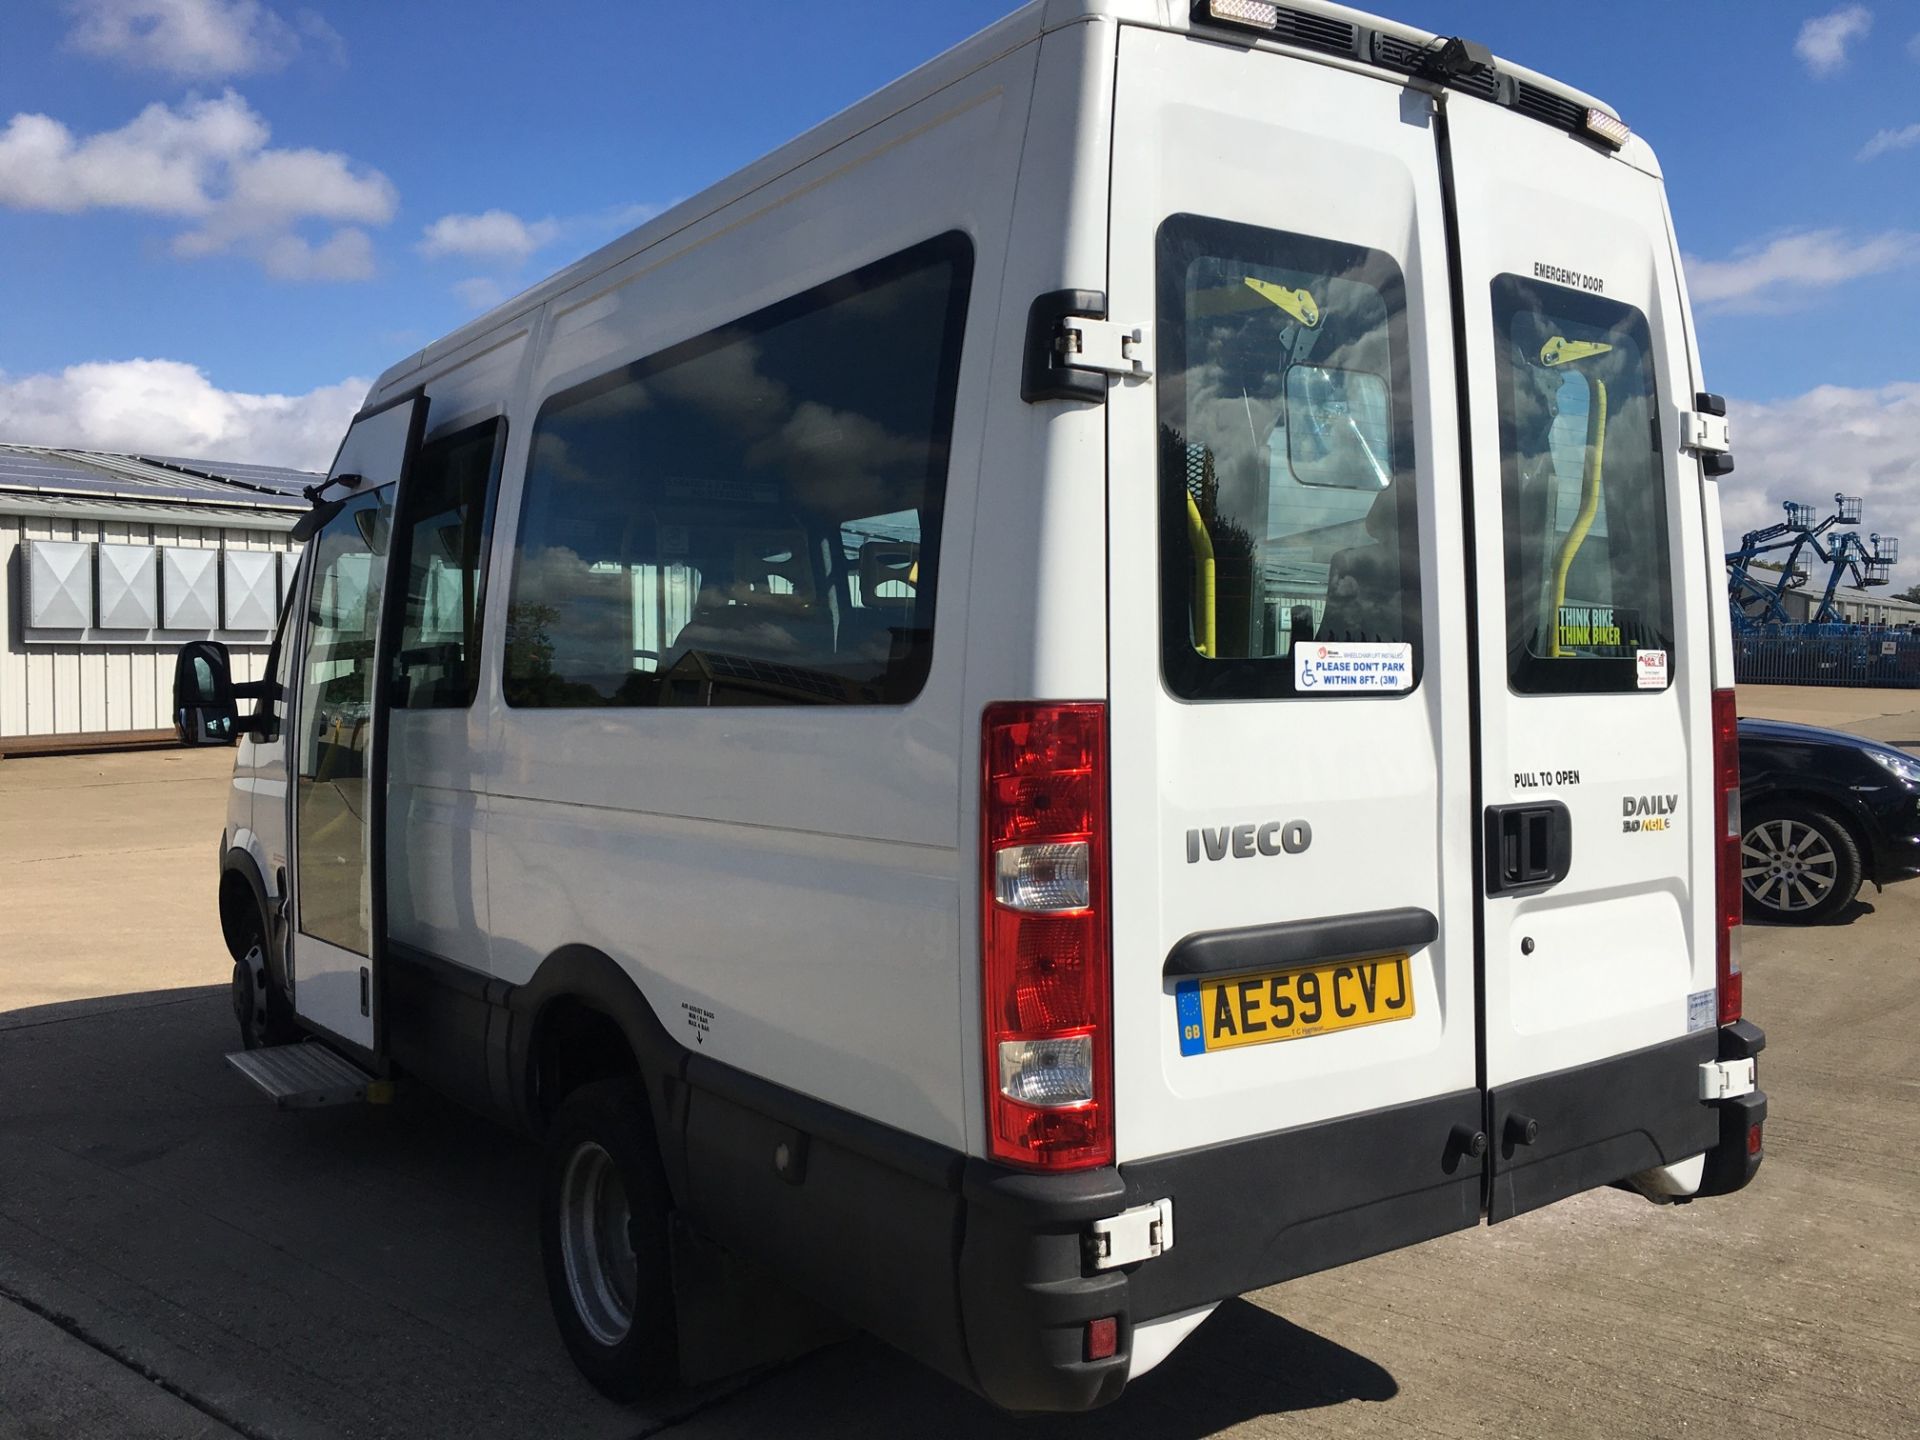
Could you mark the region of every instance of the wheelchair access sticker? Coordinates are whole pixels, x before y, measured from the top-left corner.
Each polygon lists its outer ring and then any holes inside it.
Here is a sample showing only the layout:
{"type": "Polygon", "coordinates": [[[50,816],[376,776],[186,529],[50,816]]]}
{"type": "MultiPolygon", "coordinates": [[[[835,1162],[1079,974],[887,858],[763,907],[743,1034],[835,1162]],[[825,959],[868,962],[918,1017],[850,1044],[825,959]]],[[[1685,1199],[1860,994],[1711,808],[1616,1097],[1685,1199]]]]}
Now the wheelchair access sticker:
{"type": "Polygon", "coordinates": [[[1304,642],[1293,645],[1296,692],[1406,691],[1413,687],[1411,643],[1304,642]]]}

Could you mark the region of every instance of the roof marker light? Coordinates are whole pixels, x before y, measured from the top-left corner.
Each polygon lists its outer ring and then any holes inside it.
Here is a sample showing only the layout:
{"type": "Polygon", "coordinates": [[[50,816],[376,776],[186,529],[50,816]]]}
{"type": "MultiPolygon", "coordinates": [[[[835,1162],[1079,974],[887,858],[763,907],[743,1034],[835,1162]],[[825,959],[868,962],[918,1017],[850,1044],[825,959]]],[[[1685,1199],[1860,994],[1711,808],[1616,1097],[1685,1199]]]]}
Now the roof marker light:
{"type": "Polygon", "coordinates": [[[1269,0],[1201,0],[1194,7],[1193,18],[1205,18],[1216,22],[1267,31],[1278,29],[1279,19],[1279,6],[1269,0]]]}
{"type": "Polygon", "coordinates": [[[1584,129],[1591,135],[1617,150],[1625,146],[1632,136],[1632,130],[1619,118],[1597,108],[1588,108],[1584,129]]]}

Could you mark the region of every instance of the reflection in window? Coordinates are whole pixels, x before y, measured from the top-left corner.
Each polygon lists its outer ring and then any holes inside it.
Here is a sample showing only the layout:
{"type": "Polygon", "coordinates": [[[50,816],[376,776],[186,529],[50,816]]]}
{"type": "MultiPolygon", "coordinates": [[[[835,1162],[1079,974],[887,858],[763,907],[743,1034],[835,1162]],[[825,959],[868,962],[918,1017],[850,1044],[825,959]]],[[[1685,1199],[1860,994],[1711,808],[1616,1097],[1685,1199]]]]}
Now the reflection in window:
{"type": "Polygon", "coordinates": [[[506,696],[516,707],[904,703],[919,691],[931,660],[938,534],[971,259],[967,240],[948,235],[551,399],[535,423],[508,618],[506,696]]]}
{"type": "Polygon", "coordinates": [[[375,647],[391,524],[390,487],[353,496],[313,539],[313,577],[306,627],[305,670],[300,696],[296,797],[299,916],[301,931],[359,954],[369,954],[370,910],[367,856],[368,753],[371,745],[375,647]]]}
{"type": "Polygon", "coordinates": [[[1378,252],[1252,227],[1176,215],[1160,231],[1158,266],[1160,293],[1163,660],[1169,686],[1187,698],[1294,694],[1293,647],[1313,641],[1409,642],[1418,674],[1419,617],[1416,518],[1402,281],[1395,262],[1378,252]]]}
{"type": "Polygon", "coordinates": [[[1669,674],[1673,632],[1664,475],[1654,402],[1656,391],[1646,321],[1639,311],[1607,299],[1504,275],[1492,285],[1498,353],[1509,659],[1512,686],[1523,693],[1634,690],[1643,683],[1635,660],[1640,651],[1659,651],[1664,659],[1653,674],[1669,674]]]}
{"type": "Polygon", "coordinates": [[[395,670],[394,707],[403,709],[462,708],[470,705],[477,691],[479,625],[493,484],[505,427],[503,421],[490,421],[425,445],[416,457],[403,501],[396,569],[405,577],[406,591],[395,670]]]}

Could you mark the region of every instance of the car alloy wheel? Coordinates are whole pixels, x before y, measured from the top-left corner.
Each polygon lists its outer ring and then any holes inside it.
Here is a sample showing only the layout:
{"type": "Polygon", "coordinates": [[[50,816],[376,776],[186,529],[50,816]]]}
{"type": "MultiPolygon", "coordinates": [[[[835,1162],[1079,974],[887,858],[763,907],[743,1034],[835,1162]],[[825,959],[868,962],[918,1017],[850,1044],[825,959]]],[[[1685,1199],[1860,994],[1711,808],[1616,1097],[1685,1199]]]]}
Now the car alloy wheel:
{"type": "Polygon", "coordinates": [[[1742,841],[1743,884],[1748,897],[1767,909],[1791,916],[1811,911],[1831,895],[1839,877],[1840,863],[1836,847],[1820,829],[1793,817],[1775,817],[1761,821],[1748,830],[1742,841]]]}

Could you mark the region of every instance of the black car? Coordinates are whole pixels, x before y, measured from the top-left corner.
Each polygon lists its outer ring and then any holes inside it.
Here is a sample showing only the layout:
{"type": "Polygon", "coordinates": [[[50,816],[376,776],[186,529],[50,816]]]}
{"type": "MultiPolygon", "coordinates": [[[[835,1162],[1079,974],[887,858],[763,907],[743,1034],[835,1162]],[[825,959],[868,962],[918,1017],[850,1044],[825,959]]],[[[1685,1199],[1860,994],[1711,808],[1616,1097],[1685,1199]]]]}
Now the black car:
{"type": "Polygon", "coordinates": [[[1837,916],[1850,905],[1864,879],[1879,885],[1920,874],[1920,758],[1899,749],[1844,732],[1768,720],[1742,719],[1739,723],[1743,874],[1748,918],[1811,924],[1837,916]]]}

